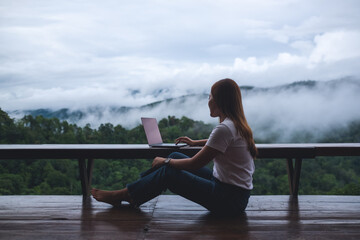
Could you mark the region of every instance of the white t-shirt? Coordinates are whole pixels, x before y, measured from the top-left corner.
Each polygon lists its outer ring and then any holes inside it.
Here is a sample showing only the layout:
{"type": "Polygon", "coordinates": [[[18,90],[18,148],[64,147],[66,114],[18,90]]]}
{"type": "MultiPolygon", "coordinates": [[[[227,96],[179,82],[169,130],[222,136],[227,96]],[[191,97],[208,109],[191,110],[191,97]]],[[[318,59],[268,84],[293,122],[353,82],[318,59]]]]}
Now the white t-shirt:
{"type": "Polygon", "coordinates": [[[214,128],[210,135],[206,145],[222,152],[214,158],[213,176],[222,182],[235,185],[249,190],[253,189],[252,178],[255,168],[254,162],[249,150],[246,142],[241,135],[238,134],[234,124],[230,119],[226,118],[225,120],[214,128]]]}

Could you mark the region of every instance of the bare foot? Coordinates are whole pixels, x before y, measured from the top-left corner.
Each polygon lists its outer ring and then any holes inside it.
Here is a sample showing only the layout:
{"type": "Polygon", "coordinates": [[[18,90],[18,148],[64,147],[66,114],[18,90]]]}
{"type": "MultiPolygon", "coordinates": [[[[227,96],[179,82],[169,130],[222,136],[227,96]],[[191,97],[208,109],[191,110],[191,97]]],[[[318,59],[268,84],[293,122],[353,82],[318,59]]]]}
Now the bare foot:
{"type": "Polygon", "coordinates": [[[96,189],[92,189],[91,192],[92,196],[98,201],[107,203],[113,205],[114,207],[118,207],[121,206],[121,201],[127,201],[130,203],[131,203],[126,189],[112,191],[108,191],[96,189]]]}

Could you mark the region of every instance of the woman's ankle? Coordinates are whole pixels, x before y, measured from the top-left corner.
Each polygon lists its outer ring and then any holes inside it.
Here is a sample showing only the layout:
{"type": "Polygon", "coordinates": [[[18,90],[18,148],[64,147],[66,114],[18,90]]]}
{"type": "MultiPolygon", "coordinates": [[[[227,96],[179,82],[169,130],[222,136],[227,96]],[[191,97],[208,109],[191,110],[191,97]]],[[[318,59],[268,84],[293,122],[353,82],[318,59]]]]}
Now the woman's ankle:
{"type": "Polygon", "coordinates": [[[135,205],[135,203],[132,198],[127,188],[125,188],[123,193],[124,195],[123,194],[124,198],[124,201],[126,201],[130,203],[128,204],[135,205]]]}

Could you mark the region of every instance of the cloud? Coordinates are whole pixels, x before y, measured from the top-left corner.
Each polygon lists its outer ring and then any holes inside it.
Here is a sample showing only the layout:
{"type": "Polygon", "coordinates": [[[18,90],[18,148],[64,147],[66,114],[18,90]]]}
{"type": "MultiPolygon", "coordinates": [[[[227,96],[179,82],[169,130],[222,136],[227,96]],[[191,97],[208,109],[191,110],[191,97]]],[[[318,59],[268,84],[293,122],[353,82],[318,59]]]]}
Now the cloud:
{"type": "Polygon", "coordinates": [[[243,85],[270,86],[308,79],[326,80],[360,75],[359,36],[360,29],[359,12],[360,4],[356,1],[289,1],[231,1],[144,1],[122,2],[109,0],[101,2],[93,0],[55,3],[44,1],[2,1],[0,9],[0,107],[7,110],[46,107],[52,108],[101,105],[139,106],[145,103],[186,94],[207,92],[214,81],[230,76],[243,85]]]}
{"type": "Polygon", "coordinates": [[[316,64],[322,62],[326,63],[339,61],[352,58],[356,61],[356,58],[360,58],[360,31],[338,31],[336,32],[331,32],[316,36],[314,40],[316,46],[312,52],[309,58],[311,64],[316,64]]]}

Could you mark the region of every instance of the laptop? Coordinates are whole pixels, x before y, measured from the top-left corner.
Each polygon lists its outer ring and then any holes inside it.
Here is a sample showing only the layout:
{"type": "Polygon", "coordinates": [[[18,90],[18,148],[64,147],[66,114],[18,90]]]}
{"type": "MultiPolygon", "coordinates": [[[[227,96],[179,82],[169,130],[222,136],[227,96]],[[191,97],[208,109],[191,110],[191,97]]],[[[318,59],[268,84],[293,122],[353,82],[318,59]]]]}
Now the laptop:
{"type": "Polygon", "coordinates": [[[141,119],[145,132],[149,146],[154,147],[159,147],[178,148],[186,146],[188,145],[184,143],[174,144],[176,143],[163,143],[163,142],[158,126],[157,122],[155,118],[146,118],[142,117],[141,119]]]}

